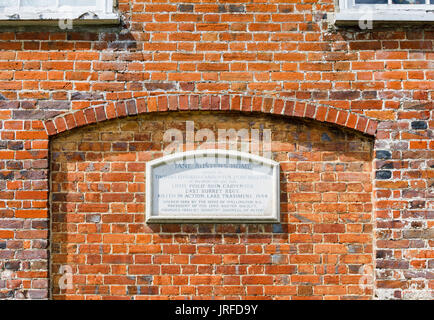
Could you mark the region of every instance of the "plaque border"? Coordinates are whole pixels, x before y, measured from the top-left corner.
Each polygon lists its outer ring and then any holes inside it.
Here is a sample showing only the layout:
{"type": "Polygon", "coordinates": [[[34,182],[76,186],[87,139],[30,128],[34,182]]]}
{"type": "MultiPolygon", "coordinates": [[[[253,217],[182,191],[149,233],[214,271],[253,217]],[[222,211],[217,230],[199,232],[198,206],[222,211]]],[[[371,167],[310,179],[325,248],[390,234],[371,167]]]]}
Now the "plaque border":
{"type": "Polygon", "coordinates": [[[146,162],[146,223],[280,223],[280,166],[279,162],[249,153],[231,150],[217,149],[206,149],[202,150],[198,150],[176,153],[146,162]],[[273,205],[271,215],[267,216],[247,216],[225,217],[212,217],[213,213],[209,213],[199,216],[190,216],[162,217],[152,213],[152,178],[153,168],[165,162],[171,162],[182,159],[186,159],[198,156],[203,156],[205,155],[222,155],[234,158],[234,157],[265,164],[272,168],[272,178],[274,181],[272,193],[272,201],[273,205]]]}

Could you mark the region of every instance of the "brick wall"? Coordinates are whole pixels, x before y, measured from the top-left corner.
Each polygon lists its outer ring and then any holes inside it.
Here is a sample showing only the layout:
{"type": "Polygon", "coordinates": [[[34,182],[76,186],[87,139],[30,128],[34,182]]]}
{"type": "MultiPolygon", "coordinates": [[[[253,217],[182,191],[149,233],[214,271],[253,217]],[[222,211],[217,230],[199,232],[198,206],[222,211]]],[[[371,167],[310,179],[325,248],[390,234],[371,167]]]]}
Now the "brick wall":
{"type": "MultiPolygon", "coordinates": [[[[373,156],[373,229],[370,234],[375,258],[375,283],[371,298],[402,299],[433,298],[433,133],[433,50],[434,28],[430,26],[384,26],[365,31],[354,28],[329,29],[324,14],[334,10],[333,1],[294,2],[286,1],[257,3],[252,1],[134,1],[118,0],[123,23],[119,28],[79,28],[66,32],[54,29],[2,29],[0,33],[0,268],[0,298],[48,298],[51,261],[48,257],[49,234],[55,235],[56,212],[49,213],[49,140],[56,144],[56,134],[72,128],[123,116],[162,111],[232,109],[285,115],[272,121],[294,123],[299,118],[314,118],[318,124],[308,123],[319,130],[331,130],[326,123],[347,127],[375,137],[373,156]]],[[[290,273],[288,286],[298,289],[289,295],[309,295],[310,281],[339,281],[329,287],[345,285],[342,275],[335,270],[334,279],[315,271],[300,287],[290,273]]],[[[289,240],[296,230],[282,230],[280,236],[288,235],[288,249],[295,244],[289,240]]],[[[173,233],[153,230],[151,238],[173,233]]],[[[210,232],[222,239],[224,234],[212,226],[210,232]]],[[[343,297],[350,294],[348,285],[345,292],[328,294],[343,297]]],[[[269,238],[279,237],[271,230],[263,230],[269,238]]],[[[264,281],[275,280],[281,275],[267,275],[264,281]]],[[[71,136],[89,129],[77,128],[71,136]]],[[[162,296],[163,286],[153,284],[162,296]]],[[[272,265],[257,263],[264,270],[272,265]]],[[[338,239],[343,234],[333,233],[329,235],[338,239]]],[[[329,237],[314,231],[313,236],[329,237]]],[[[291,266],[292,253],[288,252],[288,259],[291,266]]],[[[260,244],[261,250],[266,250],[266,244],[260,244]]],[[[110,121],[95,128],[115,123],[110,121]]],[[[259,290],[268,290],[265,283],[259,290]]],[[[52,242],[53,249],[61,244],[52,242]]],[[[114,285],[114,290],[126,290],[114,285]]],[[[343,129],[347,135],[351,129],[343,129]]]]}

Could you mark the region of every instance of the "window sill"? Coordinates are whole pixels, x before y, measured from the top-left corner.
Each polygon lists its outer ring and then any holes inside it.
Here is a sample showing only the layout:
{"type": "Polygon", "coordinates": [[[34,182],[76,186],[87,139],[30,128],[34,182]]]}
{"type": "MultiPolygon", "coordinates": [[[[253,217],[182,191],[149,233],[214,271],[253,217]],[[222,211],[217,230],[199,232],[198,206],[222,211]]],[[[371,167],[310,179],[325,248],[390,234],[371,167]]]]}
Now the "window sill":
{"type": "Polygon", "coordinates": [[[59,26],[59,21],[72,20],[72,25],[118,25],[120,21],[119,15],[115,13],[94,13],[86,12],[81,14],[47,13],[33,13],[11,15],[0,14],[0,26],[59,26]]]}
{"type": "Polygon", "coordinates": [[[369,12],[364,11],[346,10],[346,11],[335,13],[334,18],[334,25],[358,25],[360,21],[372,20],[374,24],[383,23],[434,23],[434,14],[432,11],[418,10],[401,10],[397,11],[387,10],[379,10],[373,11],[371,15],[369,15],[369,12]]]}

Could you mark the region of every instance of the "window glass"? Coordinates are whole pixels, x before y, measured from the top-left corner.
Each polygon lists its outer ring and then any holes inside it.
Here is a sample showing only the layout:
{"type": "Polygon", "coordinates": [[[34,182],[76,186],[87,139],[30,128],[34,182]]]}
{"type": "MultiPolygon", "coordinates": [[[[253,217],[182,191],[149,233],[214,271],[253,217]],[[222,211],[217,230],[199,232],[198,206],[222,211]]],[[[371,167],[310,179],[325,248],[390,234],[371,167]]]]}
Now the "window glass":
{"type": "Polygon", "coordinates": [[[56,6],[56,0],[21,0],[21,7],[51,7],[55,8],[56,6]]]}
{"type": "Polygon", "coordinates": [[[355,0],[355,3],[358,4],[386,4],[389,2],[386,0],[355,0]]]}
{"type": "Polygon", "coordinates": [[[59,0],[59,6],[79,6],[83,7],[96,6],[96,0],[59,0]]]}
{"type": "Polygon", "coordinates": [[[18,4],[19,0],[0,0],[0,9],[10,7],[14,7],[18,6],[18,4]]]}
{"type": "Polygon", "coordinates": [[[395,4],[426,4],[425,0],[392,0],[392,3],[395,4]]]}
{"type": "MultiPolygon", "coordinates": [[[[391,4],[404,4],[408,5],[415,4],[426,4],[426,1],[424,0],[392,0],[391,4]]],[[[388,0],[355,0],[355,4],[388,4],[388,0]]],[[[434,4],[434,0],[430,0],[430,4],[434,4]]]]}

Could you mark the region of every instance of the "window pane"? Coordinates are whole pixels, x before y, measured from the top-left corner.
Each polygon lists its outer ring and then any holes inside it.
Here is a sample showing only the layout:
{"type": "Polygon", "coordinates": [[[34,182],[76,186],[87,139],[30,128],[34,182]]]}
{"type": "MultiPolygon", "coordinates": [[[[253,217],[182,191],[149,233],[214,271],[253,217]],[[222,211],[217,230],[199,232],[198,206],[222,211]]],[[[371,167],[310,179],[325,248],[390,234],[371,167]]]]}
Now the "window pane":
{"type": "Polygon", "coordinates": [[[59,6],[76,6],[87,7],[92,6],[92,7],[96,6],[96,1],[98,0],[59,0],[59,6]]]}
{"type": "Polygon", "coordinates": [[[426,3],[425,0],[392,0],[392,3],[395,4],[424,4],[426,3]]]}
{"type": "Polygon", "coordinates": [[[386,0],[355,0],[355,3],[358,4],[386,4],[389,2],[386,0]]]}
{"type": "MultiPolygon", "coordinates": [[[[392,4],[404,4],[408,5],[415,4],[425,4],[425,0],[392,0],[392,4]]],[[[355,0],[355,4],[388,4],[388,0],[355,0]]],[[[430,4],[434,4],[434,0],[430,0],[430,4]]]]}
{"type": "Polygon", "coordinates": [[[55,9],[56,5],[56,0],[21,0],[21,7],[54,7],[55,9]]]}
{"type": "Polygon", "coordinates": [[[0,8],[12,7],[15,6],[15,8],[18,4],[18,1],[20,0],[0,0],[0,8]]]}

